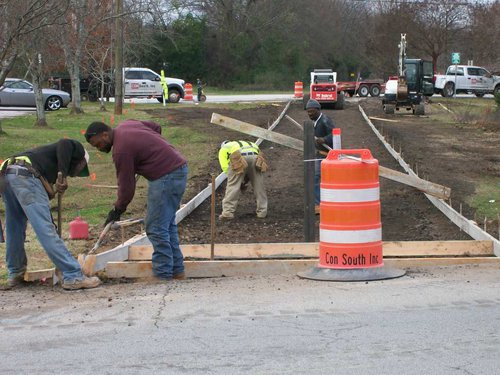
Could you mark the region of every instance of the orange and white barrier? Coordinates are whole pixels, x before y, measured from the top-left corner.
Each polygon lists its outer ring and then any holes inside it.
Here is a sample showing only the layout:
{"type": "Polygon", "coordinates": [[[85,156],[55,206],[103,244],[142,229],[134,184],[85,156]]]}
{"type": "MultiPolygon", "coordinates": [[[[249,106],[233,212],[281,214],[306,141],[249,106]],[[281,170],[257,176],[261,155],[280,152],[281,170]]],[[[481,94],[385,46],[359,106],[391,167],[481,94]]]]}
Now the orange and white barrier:
{"type": "Polygon", "coordinates": [[[295,81],[294,92],[294,97],[297,98],[302,98],[303,96],[303,83],[299,81],[297,81],[296,83],[295,81]]]}
{"type": "Polygon", "coordinates": [[[378,161],[373,158],[370,150],[332,150],[321,164],[321,186],[320,221],[319,267],[338,269],[366,268],[383,266],[382,243],[382,233],[379,182],[379,168],[378,161]],[[345,155],[355,155],[362,157],[358,160],[345,155]]]}
{"type": "Polygon", "coordinates": [[[184,100],[194,100],[193,97],[193,93],[192,84],[188,83],[186,83],[184,89],[185,87],[185,91],[184,100]]]}

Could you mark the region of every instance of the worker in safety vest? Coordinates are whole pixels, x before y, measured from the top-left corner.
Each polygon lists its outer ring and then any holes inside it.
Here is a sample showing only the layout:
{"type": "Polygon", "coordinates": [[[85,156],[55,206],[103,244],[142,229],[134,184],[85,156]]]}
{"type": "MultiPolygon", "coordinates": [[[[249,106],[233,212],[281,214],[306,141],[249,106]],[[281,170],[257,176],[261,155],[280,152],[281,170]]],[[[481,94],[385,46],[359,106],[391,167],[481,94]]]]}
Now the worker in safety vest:
{"type": "Polygon", "coordinates": [[[24,284],[24,275],[27,269],[27,258],[25,248],[26,226],[29,221],[37,237],[50,259],[63,275],[62,285],[63,289],[85,289],[97,287],[100,283],[99,277],[84,277],[79,263],[71,254],[58,234],[51,215],[49,199],[53,198],[56,192],[61,194],[68,188],[66,177],[88,176],[88,154],[80,142],[69,139],[62,139],[57,142],[29,150],[13,156],[4,161],[0,167],[0,177],[3,181],[3,189],[1,193],[5,204],[6,222],[6,262],[8,270],[8,284],[11,288],[24,284]],[[62,175],[62,180],[57,180],[59,171],[62,175]]]}
{"type": "MultiPolygon", "coordinates": [[[[328,147],[333,148],[333,138],[332,131],[335,127],[333,120],[321,112],[321,106],[319,102],[311,98],[306,105],[306,110],[309,117],[314,123],[314,131],[316,146],[316,157],[319,159],[325,159],[328,153],[328,147]]],[[[315,198],[315,210],[316,214],[319,214],[320,195],[321,169],[321,160],[316,160],[315,165],[315,176],[314,180],[315,198]]]]}
{"type": "Polygon", "coordinates": [[[221,145],[218,156],[220,165],[223,172],[227,173],[227,183],[225,195],[222,204],[222,214],[218,217],[222,220],[232,220],[238,204],[240,193],[245,187],[249,180],[253,188],[257,205],[256,212],[257,218],[265,218],[267,215],[267,197],[264,184],[264,177],[263,173],[267,171],[268,167],[263,154],[255,143],[244,141],[224,141],[221,145]]]}

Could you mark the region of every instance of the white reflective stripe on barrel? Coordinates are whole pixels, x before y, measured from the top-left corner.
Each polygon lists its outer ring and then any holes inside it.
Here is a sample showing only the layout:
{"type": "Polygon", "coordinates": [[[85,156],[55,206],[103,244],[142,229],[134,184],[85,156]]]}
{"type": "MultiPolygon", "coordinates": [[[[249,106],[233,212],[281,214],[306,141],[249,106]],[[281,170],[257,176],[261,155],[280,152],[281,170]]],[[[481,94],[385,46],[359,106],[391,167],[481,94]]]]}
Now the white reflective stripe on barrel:
{"type": "Polygon", "coordinates": [[[320,229],[319,238],[320,242],[338,244],[356,244],[374,242],[381,241],[382,237],[382,231],[381,227],[376,229],[362,230],[336,230],[320,229]]]}
{"type": "Polygon", "coordinates": [[[321,193],[320,197],[322,202],[365,202],[376,201],[380,199],[379,187],[375,188],[361,189],[333,189],[321,188],[321,193]]]}

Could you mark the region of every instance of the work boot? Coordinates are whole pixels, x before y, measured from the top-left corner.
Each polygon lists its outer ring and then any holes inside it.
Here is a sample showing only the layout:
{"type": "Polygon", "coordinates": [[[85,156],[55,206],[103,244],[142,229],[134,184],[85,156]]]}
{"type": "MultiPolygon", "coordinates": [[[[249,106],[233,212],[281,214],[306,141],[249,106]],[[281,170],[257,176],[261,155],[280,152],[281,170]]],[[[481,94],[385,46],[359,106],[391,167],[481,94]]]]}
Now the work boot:
{"type": "Polygon", "coordinates": [[[219,217],[220,220],[230,220],[234,219],[234,215],[232,214],[221,214],[219,217]]]}
{"type": "Polygon", "coordinates": [[[263,219],[267,217],[267,213],[257,213],[257,218],[263,219]]]}
{"type": "Polygon", "coordinates": [[[185,280],[186,278],[185,272],[180,272],[182,273],[175,274],[173,275],[173,279],[178,280],[185,280]]]}
{"type": "Polygon", "coordinates": [[[99,278],[94,276],[95,277],[87,277],[85,275],[83,279],[76,279],[69,281],[64,281],[62,284],[62,288],[68,290],[89,289],[97,287],[101,284],[101,282],[99,278]]]}
{"type": "Polygon", "coordinates": [[[18,274],[18,275],[13,277],[9,277],[7,283],[8,281],[8,288],[11,289],[20,286],[26,285],[26,281],[24,279],[24,273],[22,274],[18,274]]]}
{"type": "Polygon", "coordinates": [[[315,205],[315,214],[318,215],[320,214],[320,205],[315,205]]]}

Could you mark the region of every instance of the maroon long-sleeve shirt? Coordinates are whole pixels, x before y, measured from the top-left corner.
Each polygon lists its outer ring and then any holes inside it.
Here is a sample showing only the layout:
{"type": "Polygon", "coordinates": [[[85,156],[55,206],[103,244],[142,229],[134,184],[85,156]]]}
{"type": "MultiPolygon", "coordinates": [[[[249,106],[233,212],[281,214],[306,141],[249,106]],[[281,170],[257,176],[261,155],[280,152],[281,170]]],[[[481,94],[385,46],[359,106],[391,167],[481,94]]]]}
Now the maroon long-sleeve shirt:
{"type": "Polygon", "coordinates": [[[122,121],[113,131],[113,144],[112,155],[115,166],[118,183],[118,195],[115,207],[124,211],[135,195],[135,174],[140,175],[151,181],[159,178],[173,171],[186,163],[186,159],[171,145],[161,136],[161,126],[156,123],[148,121],[130,120],[122,121]]]}

